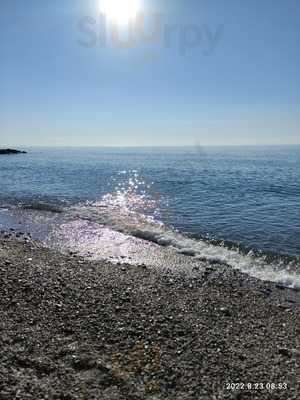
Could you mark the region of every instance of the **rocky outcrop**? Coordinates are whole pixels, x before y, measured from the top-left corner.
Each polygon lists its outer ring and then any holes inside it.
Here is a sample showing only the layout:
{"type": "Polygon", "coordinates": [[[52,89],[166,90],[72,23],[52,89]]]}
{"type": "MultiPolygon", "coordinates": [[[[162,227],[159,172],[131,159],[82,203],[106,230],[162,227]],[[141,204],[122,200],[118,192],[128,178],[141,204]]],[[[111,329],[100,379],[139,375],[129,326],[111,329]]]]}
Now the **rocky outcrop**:
{"type": "Polygon", "coordinates": [[[0,155],[4,155],[17,154],[25,154],[28,152],[24,151],[21,151],[13,149],[0,149],[0,155]]]}

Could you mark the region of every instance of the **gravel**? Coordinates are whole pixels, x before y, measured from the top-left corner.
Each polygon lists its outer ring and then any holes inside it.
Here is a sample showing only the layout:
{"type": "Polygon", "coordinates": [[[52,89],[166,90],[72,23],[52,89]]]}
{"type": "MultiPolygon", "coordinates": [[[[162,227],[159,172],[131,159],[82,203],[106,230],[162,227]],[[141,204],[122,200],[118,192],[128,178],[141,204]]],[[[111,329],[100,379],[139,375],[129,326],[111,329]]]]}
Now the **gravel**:
{"type": "Polygon", "coordinates": [[[299,292],[256,280],[222,265],[204,266],[190,276],[176,272],[153,270],[146,266],[114,265],[104,262],[90,262],[75,255],[64,255],[42,247],[28,236],[3,233],[0,239],[0,400],[21,399],[101,400],[220,399],[296,399],[300,397],[299,384],[300,346],[299,292]],[[247,390],[247,384],[252,384],[252,388],[247,390]],[[273,390],[268,386],[273,383],[273,390]]]}

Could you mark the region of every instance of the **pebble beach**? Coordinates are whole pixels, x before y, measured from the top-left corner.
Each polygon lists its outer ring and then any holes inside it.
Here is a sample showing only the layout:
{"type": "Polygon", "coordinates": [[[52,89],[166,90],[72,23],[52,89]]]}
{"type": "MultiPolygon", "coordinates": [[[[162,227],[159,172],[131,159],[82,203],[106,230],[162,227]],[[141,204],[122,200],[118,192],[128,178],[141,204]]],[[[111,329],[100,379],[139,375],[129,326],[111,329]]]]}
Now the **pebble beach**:
{"type": "Polygon", "coordinates": [[[64,254],[45,248],[24,234],[2,232],[0,242],[0,308],[1,314],[0,331],[0,399],[5,400],[83,399],[120,400],[247,399],[298,399],[300,391],[300,341],[299,292],[272,283],[260,281],[221,265],[204,263],[191,277],[171,270],[159,271],[145,266],[113,265],[107,262],[91,262],[73,254],[64,254]]]}

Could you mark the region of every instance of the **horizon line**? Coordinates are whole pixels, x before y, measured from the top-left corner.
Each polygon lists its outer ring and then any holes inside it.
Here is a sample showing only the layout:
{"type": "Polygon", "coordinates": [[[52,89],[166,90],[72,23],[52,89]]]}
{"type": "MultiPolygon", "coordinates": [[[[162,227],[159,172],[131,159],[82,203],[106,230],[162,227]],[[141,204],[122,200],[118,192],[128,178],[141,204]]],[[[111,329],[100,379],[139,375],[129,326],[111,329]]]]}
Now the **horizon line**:
{"type": "Polygon", "coordinates": [[[300,143],[293,143],[271,144],[206,144],[194,143],[196,144],[178,145],[119,145],[121,146],[115,145],[24,145],[26,144],[20,145],[0,145],[0,148],[5,149],[13,148],[17,147],[28,148],[180,148],[203,147],[267,147],[296,146],[300,146],[300,143]]]}

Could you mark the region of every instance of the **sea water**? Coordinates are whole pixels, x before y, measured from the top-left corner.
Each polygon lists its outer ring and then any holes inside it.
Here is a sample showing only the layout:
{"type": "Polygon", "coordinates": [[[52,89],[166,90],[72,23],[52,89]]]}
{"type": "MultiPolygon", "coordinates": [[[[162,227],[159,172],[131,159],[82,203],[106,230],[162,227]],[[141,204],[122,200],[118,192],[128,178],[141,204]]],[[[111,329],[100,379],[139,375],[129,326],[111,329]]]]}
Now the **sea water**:
{"type": "Polygon", "coordinates": [[[0,227],[30,231],[38,239],[44,241],[47,245],[76,250],[91,257],[138,262],[152,262],[190,264],[198,260],[218,261],[263,279],[279,281],[285,280],[291,286],[300,286],[299,258],[300,254],[300,146],[238,147],[206,147],[197,146],[177,148],[29,148],[27,154],[0,157],[0,227]],[[172,259],[172,252],[177,254],[177,258],[172,259]]]}

